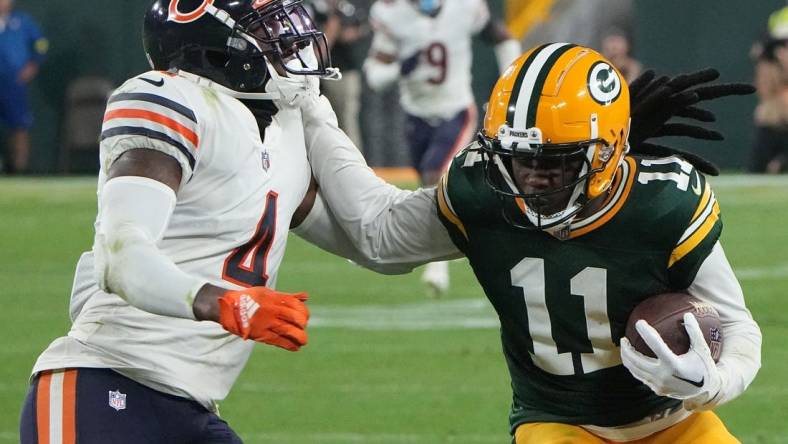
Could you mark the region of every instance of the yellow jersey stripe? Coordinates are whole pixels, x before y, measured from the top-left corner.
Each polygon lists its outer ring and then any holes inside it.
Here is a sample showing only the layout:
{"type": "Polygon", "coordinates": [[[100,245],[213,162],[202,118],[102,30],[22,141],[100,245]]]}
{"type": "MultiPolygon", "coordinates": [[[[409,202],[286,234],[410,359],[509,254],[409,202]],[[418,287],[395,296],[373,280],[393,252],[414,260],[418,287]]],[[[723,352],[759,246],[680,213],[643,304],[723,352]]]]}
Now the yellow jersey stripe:
{"type": "Polygon", "coordinates": [[[668,267],[670,267],[689,253],[704,240],[716,223],[718,221],[720,212],[718,203],[714,201],[712,206],[712,210],[708,216],[704,219],[702,224],[688,237],[682,242],[677,245],[672,252],[669,260],[668,267]]]}
{"type": "Polygon", "coordinates": [[[700,215],[694,218],[693,219],[688,227],[682,235],[676,244],[680,244],[683,242],[693,234],[704,222],[713,209],[714,204],[716,204],[716,200],[713,192],[712,191],[710,197],[708,200],[700,215]]]}
{"type": "Polygon", "coordinates": [[[464,226],[452,208],[450,202],[447,191],[448,173],[443,175],[441,181],[439,182],[437,191],[438,205],[442,215],[449,221],[454,224],[467,240],[468,238],[467,232],[464,226]]]}
{"type": "Polygon", "coordinates": [[[694,222],[706,207],[712,194],[710,186],[707,181],[705,185],[704,191],[699,204],[695,212],[692,217],[691,222],[694,222]]]}

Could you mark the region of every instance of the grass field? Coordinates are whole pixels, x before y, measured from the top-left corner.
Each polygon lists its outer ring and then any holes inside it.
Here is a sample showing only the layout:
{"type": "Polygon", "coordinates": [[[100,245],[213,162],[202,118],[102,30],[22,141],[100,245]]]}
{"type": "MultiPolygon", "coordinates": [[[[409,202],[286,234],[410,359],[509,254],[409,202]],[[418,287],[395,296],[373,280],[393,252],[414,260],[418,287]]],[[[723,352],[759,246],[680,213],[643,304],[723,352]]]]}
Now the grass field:
{"type": "MultiPolygon", "coordinates": [[[[280,275],[279,288],[286,291],[309,290],[312,315],[309,346],[295,355],[259,345],[229,398],[221,405],[223,415],[249,443],[391,444],[478,443],[507,443],[508,378],[499,344],[496,320],[464,260],[452,262],[452,294],[441,301],[425,300],[417,276],[379,277],[321,252],[292,237],[280,275]]],[[[0,179],[0,291],[4,307],[0,313],[0,442],[16,442],[19,409],[27,388],[28,373],[35,359],[51,340],[65,333],[69,325],[67,306],[75,262],[80,252],[91,247],[95,206],[95,179],[0,179]]],[[[730,429],[745,443],[788,444],[788,346],[788,294],[788,178],[758,178],[733,176],[713,181],[725,222],[723,244],[744,288],[748,303],[764,334],[763,367],[754,384],[740,399],[718,410],[730,429]]]]}

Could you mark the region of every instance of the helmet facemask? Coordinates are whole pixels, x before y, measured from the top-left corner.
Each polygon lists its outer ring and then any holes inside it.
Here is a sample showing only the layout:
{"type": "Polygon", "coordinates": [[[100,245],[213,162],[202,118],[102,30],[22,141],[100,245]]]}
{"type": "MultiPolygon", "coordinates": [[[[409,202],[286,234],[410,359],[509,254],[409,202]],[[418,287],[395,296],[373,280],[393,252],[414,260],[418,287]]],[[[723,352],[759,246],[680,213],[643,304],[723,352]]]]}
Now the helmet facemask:
{"type": "Polygon", "coordinates": [[[330,56],[325,35],[317,29],[301,2],[291,0],[257,10],[240,19],[235,28],[236,34],[241,38],[254,44],[259,51],[263,54],[279,76],[300,75],[314,75],[324,77],[331,77],[335,71],[331,66],[330,56]]]}
{"type": "Polygon", "coordinates": [[[626,153],[629,122],[629,91],[620,73],[599,54],[589,48],[561,42],[539,46],[525,53],[506,70],[496,83],[485,111],[484,126],[479,135],[483,156],[487,183],[503,201],[504,216],[510,224],[521,228],[546,231],[560,239],[568,238],[572,222],[580,217],[589,216],[601,206],[613,185],[614,179],[626,153]]]}
{"type": "Polygon", "coordinates": [[[485,177],[488,185],[501,197],[508,201],[515,200],[521,214],[512,214],[512,206],[504,206],[504,216],[511,224],[524,229],[553,231],[569,224],[589,203],[586,187],[593,175],[602,171],[601,167],[594,168],[592,162],[598,150],[613,152],[604,139],[596,138],[570,143],[542,143],[540,129],[534,128],[524,131],[516,131],[504,125],[496,138],[489,138],[482,133],[479,137],[485,157],[485,177]],[[523,213],[531,224],[521,223],[523,213]]]}
{"type": "Polygon", "coordinates": [[[205,78],[203,82],[234,97],[248,99],[278,99],[282,94],[267,92],[268,84],[283,78],[289,78],[294,82],[307,83],[307,77],[336,79],[340,77],[338,70],[332,68],[326,39],[322,32],[318,31],[300,0],[246,0],[240,1],[204,0],[198,8],[196,2],[188,3],[183,0],[159,0],[146,15],[145,46],[153,68],[181,70],[205,78]]]}

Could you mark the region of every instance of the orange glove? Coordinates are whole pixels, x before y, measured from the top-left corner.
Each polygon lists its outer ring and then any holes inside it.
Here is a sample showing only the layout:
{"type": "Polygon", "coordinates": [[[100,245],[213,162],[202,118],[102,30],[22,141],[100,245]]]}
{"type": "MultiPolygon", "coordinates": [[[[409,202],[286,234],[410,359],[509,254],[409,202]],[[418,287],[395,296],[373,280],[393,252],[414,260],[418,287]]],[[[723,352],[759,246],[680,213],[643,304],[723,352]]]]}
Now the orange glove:
{"type": "Polygon", "coordinates": [[[305,331],[309,316],[309,311],[304,303],[307,299],[306,293],[291,294],[279,292],[265,287],[253,287],[237,291],[228,290],[218,299],[220,314],[219,322],[228,331],[245,339],[250,339],[279,347],[291,351],[298,351],[300,347],[307,344],[307,335],[305,331]]]}

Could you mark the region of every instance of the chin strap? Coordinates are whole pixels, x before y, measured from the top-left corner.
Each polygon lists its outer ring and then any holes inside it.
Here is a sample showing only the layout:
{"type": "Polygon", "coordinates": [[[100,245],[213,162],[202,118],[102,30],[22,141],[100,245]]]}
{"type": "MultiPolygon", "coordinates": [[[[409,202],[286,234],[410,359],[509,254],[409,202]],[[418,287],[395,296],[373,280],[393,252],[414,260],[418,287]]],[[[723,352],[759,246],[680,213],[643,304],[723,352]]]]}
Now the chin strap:
{"type": "Polygon", "coordinates": [[[320,76],[321,80],[337,81],[341,80],[343,77],[342,73],[340,69],[335,67],[326,67],[327,74],[320,76]]]}

